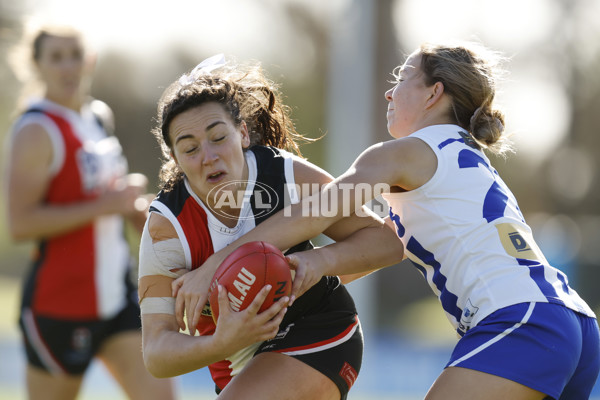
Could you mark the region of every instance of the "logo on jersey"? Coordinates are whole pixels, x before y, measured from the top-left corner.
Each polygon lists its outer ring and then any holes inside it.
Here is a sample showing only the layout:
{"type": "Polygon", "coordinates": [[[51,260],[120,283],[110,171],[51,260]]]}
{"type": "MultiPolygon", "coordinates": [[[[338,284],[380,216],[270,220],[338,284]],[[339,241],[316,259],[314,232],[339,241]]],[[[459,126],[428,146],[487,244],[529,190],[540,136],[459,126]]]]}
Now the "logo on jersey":
{"type": "Polygon", "coordinates": [[[470,329],[472,321],[479,309],[479,307],[474,306],[468,298],[466,305],[463,310],[460,321],[459,320],[458,328],[462,333],[466,333],[470,329]]]}
{"type": "Polygon", "coordinates": [[[526,231],[515,224],[509,223],[496,224],[501,243],[507,254],[515,258],[534,260],[542,262],[546,262],[545,258],[543,254],[536,244],[531,233],[526,231]]]}
{"type": "Polygon", "coordinates": [[[74,330],[72,336],[71,341],[71,345],[74,350],[78,352],[88,352],[91,346],[91,333],[89,329],[85,327],[79,327],[74,330]]]}
{"type": "Polygon", "coordinates": [[[91,194],[98,190],[98,183],[100,180],[99,173],[100,175],[100,161],[97,155],[87,151],[82,148],[77,151],[76,156],[81,178],[82,189],[84,193],[91,194]]]}
{"type": "Polygon", "coordinates": [[[518,252],[531,251],[531,249],[525,240],[521,235],[519,232],[512,232],[508,234],[508,235],[513,245],[515,250],[518,252]]]}
{"type": "Polygon", "coordinates": [[[229,219],[238,220],[252,219],[262,217],[268,215],[277,209],[280,200],[275,190],[267,185],[257,182],[251,182],[244,180],[234,180],[219,184],[210,191],[207,196],[209,207],[212,213],[229,219]],[[254,213],[235,215],[232,210],[242,210],[245,204],[249,203],[253,199],[253,207],[254,213]],[[249,185],[254,185],[253,190],[249,193],[247,189],[249,185]]]}
{"type": "Polygon", "coordinates": [[[470,134],[464,131],[458,131],[459,135],[463,138],[465,144],[471,148],[479,150],[481,148],[470,134]]]}
{"type": "Polygon", "coordinates": [[[212,310],[209,302],[207,301],[202,310],[201,315],[205,316],[212,317],[212,310]]]}

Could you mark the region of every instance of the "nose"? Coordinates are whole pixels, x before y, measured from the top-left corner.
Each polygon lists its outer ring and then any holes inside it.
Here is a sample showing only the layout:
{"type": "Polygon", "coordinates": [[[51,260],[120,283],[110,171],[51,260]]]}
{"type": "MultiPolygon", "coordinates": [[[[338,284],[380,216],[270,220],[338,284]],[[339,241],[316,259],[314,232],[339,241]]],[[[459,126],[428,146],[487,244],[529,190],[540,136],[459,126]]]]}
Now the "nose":
{"type": "Polygon", "coordinates": [[[387,101],[392,101],[392,95],[394,88],[395,87],[388,89],[384,94],[387,101]]]}
{"type": "Polygon", "coordinates": [[[63,69],[64,70],[70,72],[70,73],[77,72],[83,67],[83,61],[79,58],[74,56],[70,56],[70,57],[65,56],[64,58],[63,56],[61,64],[60,64],[63,69]]]}
{"type": "Polygon", "coordinates": [[[203,145],[202,164],[205,165],[210,165],[217,161],[219,157],[212,147],[211,145],[205,145],[204,147],[203,145]]]}

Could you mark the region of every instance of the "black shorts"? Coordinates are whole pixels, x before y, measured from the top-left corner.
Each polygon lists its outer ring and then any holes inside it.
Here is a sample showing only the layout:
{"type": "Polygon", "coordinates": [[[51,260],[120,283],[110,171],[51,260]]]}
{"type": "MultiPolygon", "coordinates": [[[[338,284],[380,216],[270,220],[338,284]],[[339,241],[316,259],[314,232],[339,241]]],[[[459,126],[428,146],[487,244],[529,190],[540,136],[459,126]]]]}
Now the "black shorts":
{"type": "Polygon", "coordinates": [[[137,301],[137,295],[132,287],[128,287],[129,291],[125,308],[111,320],[68,320],[49,318],[33,314],[29,308],[24,308],[21,312],[19,323],[29,364],[53,374],[61,374],[79,375],[84,373],[105,340],[118,333],[131,330],[139,331],[141,327],[140,310],[137,301]]]}
{"type": "Polygon", "coordinates": [[[355,381],[361,368],[363,351],[363,337],[354,302],[346,288],[338,282],[335,287],[329,289],[315,306],[286,325],[282,325],[278,334],[273,339],[263,342],[255,354],[266,352],[277,352],[291,356],[311,366],[331,379],[340,390],[342,400],[346,399],[348,392],[355,381]]]}

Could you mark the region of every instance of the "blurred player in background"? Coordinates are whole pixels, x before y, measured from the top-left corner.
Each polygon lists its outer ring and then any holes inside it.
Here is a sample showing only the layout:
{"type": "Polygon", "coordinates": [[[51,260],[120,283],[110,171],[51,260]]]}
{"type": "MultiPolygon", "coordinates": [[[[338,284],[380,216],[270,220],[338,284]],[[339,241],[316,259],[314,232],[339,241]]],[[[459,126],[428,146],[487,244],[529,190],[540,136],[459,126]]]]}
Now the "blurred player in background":
{"type": "Polygon", "coordinates": [[[38,244],[23,290],[20,324],[28,362],[26,374],[28,397],[32,399],[75,399],[85,372],[95,357],[101,360],[130,399],[173,399],[172,382],[154,378],[145,369],[142,358],[139,308],[135,288],[130,281],[131,253],[123,232],[126,220],[141,228],[147,216],[146,177],[140,174],[127,174],[127,164],[118,141],[111,133],[113,125],[112,112],[105,103],[89,98],[84,80],[91,72],[92,60],[86,50],[80,33],[69,27],[52,25],[36,31],[27,46],[42,97],[29,99],[28,104],[20,110],[9,137],[7,174],[9,231],[14,240],[34,240],[38,244]]]}
{"type": "MultiPolygon", "coordinates": [[[[506,399],[517,400],[588,400],[600,368],[600,341],[597,321],[591,309],[569,285],[566,275],[550,265],[536,244],[513,195],[491,164],[484,151],[501,153],[507,149],[504,134],[504,116],[494,103],[500,56],[480,45],[470,44],[452,46],[425,44],[411,54],[395,72],[396,85],[386,92],[388,129],[394,140],[374,145],[362,153],[350,168],[320,193],[274,216],[259,227],[214,256],[199,269],[175,281],[187,309],[197,309],[204,299],[192,294],[204,292],[202,274],[210,275],[228,253],[242,243],[260,238],[282,248],[314,235],[339,220],[344,209],[354,209],[371,200],[378,191],[361,191],[349,189],[357,186],[385,184],[392,190],[380,192],[390,205],[390,216],[407,256],[426,278],[460,338],[446,367],[427,394],[426,400],[506,399]],[[310,214],[305,212],[311,203],[320,203],[337,198],[337,214],[310,214]]],[[[291,255],[291,262],[298,267],[292,295],[301,293],[325,275],[361,272],[349,264],[327,262],[330,249],[326,248],[291,255]]],[[[347,246],[347,257],[362,255],[355,247],[347,246]]]]}
{"type": "MultiPolygon", "coordinates": [[[[206,60],[170,85],[160,100],[155,135],[163,150],[165,161],[161,172],[162,190],[150,206],[151,214],[141,240],[139,292],[141,301],[144,357],[149,371],[158,376],[174,376],[208,366],[221,399],[241,400],[320,399],[345,399],[360,370],[363,350],[362,334],[353,300],[337,276],[323,277],[305,295],[286,311],[287,298],[283,298],[262,313],[257,312],[268,291],[268,286],[264,287],[249,308],[233,313],[224,289],[220,293],[219,318],[215,326],[209,304],[204,304],[197,322],[188,321],[188,329],[192,334],[198,329],[200,336],[191,336],[179,331],[186,328],[182,315],[176,316],[171,283],[181,275],[201,266],[208,257],[266,220],[285,205],[307,195],[295,187],[307,184],[315,191],[333,178],[326,172],[293,153],[299,153],[297,141],[303,139],[296,132],[276,85],[266,78],[261,67],[255,64],[236,64],[218,55],[206,60]]],[[[356,217],[346,219],[328,229],[325,234],[336,240],[345,239],[356,231],[374,231],[356,245],[374,248],[374,240],[394,245],[397,241],[394,234],[375,215],[356,217]]],[[[399,261],[399,254],[391,250],[378,253],[380,266],[399,261]]],[[[313,247],[308,240],[290,245],[288,253],[313,247]]]]}

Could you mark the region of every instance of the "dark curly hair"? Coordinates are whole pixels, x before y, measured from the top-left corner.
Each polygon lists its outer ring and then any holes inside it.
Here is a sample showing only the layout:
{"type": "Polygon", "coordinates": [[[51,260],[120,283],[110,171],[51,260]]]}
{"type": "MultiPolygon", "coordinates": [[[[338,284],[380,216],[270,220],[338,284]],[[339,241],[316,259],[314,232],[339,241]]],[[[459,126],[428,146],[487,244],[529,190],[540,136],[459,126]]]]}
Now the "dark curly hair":
{"type": "Polygon", "coordinates": [[[195,77],[190,74],[185,74],[166,89],[158,103],[156,126],[152,131],[161,147],[164,159],[159,176],[161,189],[168,192],[183,177],[183,173],[171,157],[172,145],[169,134],[170,124],[176,116],[188,110],[206,103],[213,102],[220,103],[230,115],[236,127],[244,121],[247,125],[250,137],[250,145],[265,145],[277,147],[300,155],[299,142],[306,142],[314,140],[298,134],[290,117],[290,108],[282,103],[278,86],[266,77],[263,69],[258,63],[236,64],[227,63],[223,66],[195,77]]]}

